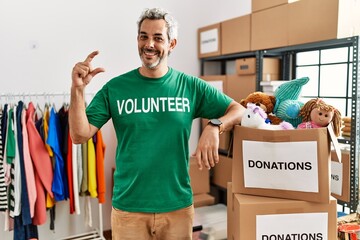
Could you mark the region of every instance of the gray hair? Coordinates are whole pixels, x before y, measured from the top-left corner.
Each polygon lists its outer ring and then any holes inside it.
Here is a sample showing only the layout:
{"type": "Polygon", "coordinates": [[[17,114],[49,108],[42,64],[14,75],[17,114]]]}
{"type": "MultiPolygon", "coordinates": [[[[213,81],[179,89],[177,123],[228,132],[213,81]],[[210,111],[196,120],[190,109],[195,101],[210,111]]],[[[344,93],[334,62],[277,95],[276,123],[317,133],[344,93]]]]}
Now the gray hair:
{"type": "Polygon", "coordinates": [[[165,20],[167,28],[167,32],[168,38],[170,41],[174,39],[177,39],[178,33],[178,24],[176,20],[173,16],[171,16],[169,12],[164,9],[158,8],[154,8],[150,9],[146,8],[141,14],[137,23],[138,25],[138,34],[140,34],[140,30],[142,22],[146,19],[155,20],[161,19],[165,20]]]}

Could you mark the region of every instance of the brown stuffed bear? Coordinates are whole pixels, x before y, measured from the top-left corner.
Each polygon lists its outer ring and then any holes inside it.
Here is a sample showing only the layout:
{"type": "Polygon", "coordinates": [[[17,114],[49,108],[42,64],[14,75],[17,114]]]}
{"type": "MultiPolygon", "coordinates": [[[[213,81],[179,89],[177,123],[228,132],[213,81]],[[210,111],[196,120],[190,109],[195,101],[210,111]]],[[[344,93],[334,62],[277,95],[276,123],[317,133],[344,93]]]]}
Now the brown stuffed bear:
{"type": "Polygon", "coordinates": [[[246,108],[248,102],[249,103],[253,103],[262,108],[267,114],[271,124],[276,125],[280,124],[283,120],[279,118],[272,114],[271,114],[274,108],[276,102],[275,97],[262,92],[253,92],[247,96],[247,98],[240,100],[240,104],[246,108]]]}

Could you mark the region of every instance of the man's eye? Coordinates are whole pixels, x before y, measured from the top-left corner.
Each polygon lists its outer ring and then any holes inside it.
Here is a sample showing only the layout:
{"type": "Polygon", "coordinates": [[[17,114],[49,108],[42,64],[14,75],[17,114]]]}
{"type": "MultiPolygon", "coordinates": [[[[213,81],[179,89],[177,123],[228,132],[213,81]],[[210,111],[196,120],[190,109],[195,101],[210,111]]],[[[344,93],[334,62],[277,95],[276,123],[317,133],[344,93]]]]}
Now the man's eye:
{"type": "Polygon", "coordinates": [[[163,39],[159,37],[156,37],[155,40],[160,42],[164,40],[163,39]]]}
{"type": "Polygon", "coordinates": [[[148,37],[143,35],[141,36],[140,37],[141,40],[146,40],[147,38],[148,37]]]}

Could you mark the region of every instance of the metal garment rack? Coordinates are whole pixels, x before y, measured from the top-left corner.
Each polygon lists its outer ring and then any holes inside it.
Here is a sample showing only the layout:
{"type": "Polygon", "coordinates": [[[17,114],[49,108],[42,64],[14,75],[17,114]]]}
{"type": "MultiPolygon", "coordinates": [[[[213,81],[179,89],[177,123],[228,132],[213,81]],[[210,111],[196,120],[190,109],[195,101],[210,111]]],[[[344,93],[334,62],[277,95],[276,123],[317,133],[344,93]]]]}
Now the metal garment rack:
{"type": "MultiPolygon", "coordinates": [[[[51,101],[53,97],[63,97],[65,101],[69,99],[70,93],[59,93],[61,92],[50,93],[44,92],[46,93],[0,93],[0,106],[3,97],[5,101],[9,101],[15,104],[15,100],[21,100],[21,98],[34,97],[35,97],[36,100],[38,97],[43,97],[47,101],[51,101]]],[[[106,240],[103,234],[103,229],[102,208],[102,204],[98,203],[99,217],[99,224],[98,228],[96,228],[88,232],[82,233],[67,237],[58,239],[59,240],[88,240],[92,239],[97,240],[106,240]]],[[[95,93],[86,93],[87,96],[93,97],[95,93]]]]}
{"type": "Polygon", "coordinates": [[[277,57],[282,59],[282,79],[293,79],[295,67],[294,60],[295,62],[294,56],[297,52],[335,48],[344,47],[353,47],[352,61],[351,78],[351,136],[348,138],[338,138],[339,142],[342,143],[349,144],[350,148],[350,202],[345,202],[338,199],[338,204],[342,206],[344,210],[348,209],[350,213],[356,212],[359,201],[359,168],[360,136],[360,90],[359,79],[360,69],[359,56],[359,36],[356,36],[347,38],[336,39],[284,47],[273,49],[253,51],[254,52],[244,52],[233,54],[211,57],[200,59],[201,69],[201,75],[204,75],[205,71],[204,70],[206,62],[221,62],[221,74],[226,74],[226,61],[234,60],[239,58],[254,57],[256,58],[256,90],[260,92],[260,81],[262,81],[262,75],[263,57],[277,57]]]}

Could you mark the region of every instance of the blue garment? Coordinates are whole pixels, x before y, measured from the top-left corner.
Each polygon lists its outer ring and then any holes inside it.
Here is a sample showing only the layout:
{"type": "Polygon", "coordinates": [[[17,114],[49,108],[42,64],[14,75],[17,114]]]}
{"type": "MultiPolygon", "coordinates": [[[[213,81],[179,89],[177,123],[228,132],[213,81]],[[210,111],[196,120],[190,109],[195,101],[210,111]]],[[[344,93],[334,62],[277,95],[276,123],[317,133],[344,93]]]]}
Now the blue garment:
{"type": "Polygon", "coordinates": [[[60,201],[68,199],[69,195],[65,165],[64,160],[62,156],[60,141],[61,137],[59,118],[53,107],[50,112],[49,127],[48,134],[47,143],[51,148],[54,154],[55,165],[54,166],[54,174],[52,186],[52,190],[54,194],[54,198],[56,201],[60,201]]]}

